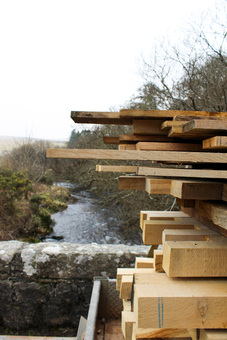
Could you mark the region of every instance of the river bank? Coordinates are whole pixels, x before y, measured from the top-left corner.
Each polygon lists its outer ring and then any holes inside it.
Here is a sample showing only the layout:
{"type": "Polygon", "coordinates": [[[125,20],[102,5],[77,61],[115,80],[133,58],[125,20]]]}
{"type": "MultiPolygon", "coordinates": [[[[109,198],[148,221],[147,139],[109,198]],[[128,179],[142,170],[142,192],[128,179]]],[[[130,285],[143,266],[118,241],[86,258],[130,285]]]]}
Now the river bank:
{"type": "Polygon", "coordinates": [[[39,183],[35,183],[27,179],[23,173],[14,173],[13,171],[3,169],[0,173],[0,241],[17,240],[31,242],[39,242],[44,237],[52,232],[53,222],[51,218],[51,214],[63,210],[67,208],[67,204],[71,198],[71,195],[68,189],[56,186],[39,183]]]}

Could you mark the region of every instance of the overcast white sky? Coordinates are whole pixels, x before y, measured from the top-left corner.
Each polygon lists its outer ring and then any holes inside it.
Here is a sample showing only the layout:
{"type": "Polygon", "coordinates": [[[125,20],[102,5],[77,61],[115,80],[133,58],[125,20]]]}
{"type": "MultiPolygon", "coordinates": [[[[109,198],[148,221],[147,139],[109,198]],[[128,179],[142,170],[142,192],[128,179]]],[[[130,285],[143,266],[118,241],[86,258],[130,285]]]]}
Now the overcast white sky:
{"type": "Polygon", "coordinates": [[[70,118],[70,111],[109,111],[110,107],[122,105],[135,93],[137,88],[143,83],[138,71],[139,67],[138,62],[142,53],[147,54],[151,51],[154,40],[167,34],[175,40],[183,30],[190,20],[215,5],[215,0],[62,0],[0,0],[0,110],[1,114],[0,129],[0,136],[15,136],[51,139],[67,139],[72,129],[76,126],[70,118]]]}

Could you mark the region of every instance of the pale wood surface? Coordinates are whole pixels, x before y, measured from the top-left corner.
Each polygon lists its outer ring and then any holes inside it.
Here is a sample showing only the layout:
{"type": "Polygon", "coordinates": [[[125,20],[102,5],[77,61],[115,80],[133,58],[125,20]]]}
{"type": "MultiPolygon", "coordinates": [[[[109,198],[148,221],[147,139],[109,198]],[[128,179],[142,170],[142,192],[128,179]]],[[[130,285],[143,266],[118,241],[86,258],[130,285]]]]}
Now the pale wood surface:
{"type": "Polygon", "coordinates": [[[122,278],[121,282],[120,291],[120,297],[121,299],[130,300],[131,298],[131,293],[133,281],[133,276],[131,275],[124,275],[122,278]]]}
{"type": "Polygon", "coordinates": [[[136,257],[135,264],[135,268],[154,268],[154,260],[153,258],[143,257],[136,257]]]}
{"type": "Polygon", "coordinates": [[[227,154],[210,152],[196,152],[156,151],[118,150],[94,149],[59,149],[47,149],[47,157],[50,158],[80,159],[101,159],[124,160],[143,160],[164,161],[169,162],[192,163],[227,163],[227,154]]]}
{"type": "Polygon", "coordinates": [[[122,331],[125,340],[131,340],[132,336],[132,331],[133,325],[135,322],[135,317],[133,312],[126,311],[122,311],[122,315],[121,319],[122,325],[122,331]]]}
{"type": "Polygon", "coordinates": [[[167,168],[145,167],[138,167],[138,172],[137,170],[138,175],[152,176],[169,177],[190,178],[200,178],[227,179],[227,171],[225,170],[211,170],[203,169],[205,170],[195,169],[187,169],[167,168]]]}
{"type": "Polygon", "coordinates": [[[163,262],[163,250],[156,249],[155,251],[154,249],[154,268],[156,272],[162,273],[164,272],[162,264],[163,262]]]}
{"type": "MultiPolygon", "coordinates": [[[[199,279],[193,280],[171,279],[163,281],[161,277],[159,284],[153,284],[153,280],[150,284],[134,284],[135,291],[134,308],[136,319],[137,327],[142,328],[169,328],[173,327],[182,328],[227,328],[227,287],[226,280],[199,279]]],[[[156,275],[162,275],[161,273],[156,275]]]]}
{"type": "Polygon", "coordinates": [[[152,178],[154,179],[146,178],[145,187],[146,192],[149,194],[170,194],[171,182],[171,180],[162,179],[158,179],[152,178]]]}
{"type": "Polygon", "coordinates": [[[122,302],[123,300],[123,311],[131,311],[131,300],[124,300],[123,298],[122,302]]]}
{"type": "Polygon", "coordinates": [[[210,138],[203,141],[203,149],[219,149],[226,150],[227,148],[227,137],[225,136],[216,136],[211,138],[210,138]]]}
{"type": "Polygon", "coordinates": [[[136,144],[119,144],[118,149],[119,150],[136,150],[136,144]]]}
{"type": "Polygon", "coordinates": [[[221,237],[220,236],[220,235],[214,231],[209,229],[205,230],[206,229],[200,230],[180,230],[170,229],[168,230],[164,230],[162,234],[162,244],[166,241],[204,241],[209,239],[213,236],[221,237]]]}
{"type": "Polygon", "coordinates": [[[146,150],[150,151],[154,150],[158,151],[168,151],[166,150],[173,151],[202,151],[202,145],[200,144],[196,144],[190,143],[192,144],[186,143],[174,143],[168,142],[170,143],[158,142],[138,142],[136,145],[136,150],[146,150]]]}
{"type": "Polygon", "coordinates": [[[224,229],[227,230],[227,206],[224,204],[214,203],[210,203],[203,201],[196,201],[196,209],[199,214],[207,219],[212,221],[215,225],[219,226],[224,229]]]}
{"type": "Polygon", "coordinates": [[[187,329],[177,329],[173,328],[169,329],[163,328],[162,329],[156,328],[158,329],[150,328],[137,328],[135,324],[134,323],[133,330],[132,340],[138,340],[151,339],[180,340],[191,340],[191,338],[187,329]]]}
{"type": "MultiPolygon", "coordinates": [[[[227,277],[227,242],[207,241],[166,241],[163,245],[163,267],[168,276],[173,277],[227,277]]],[[[226,284],[227,287],[227,281],[226,284]]]]}
{"type": "Polygon", "coordinates": [[[112,172],[129,173],[136,173],[138,168],[137,166],[121,166],[103,165],[97,165],[96,167],[96,171],[103,172],[112,172]]]}
{"type": "Polygon", "coordinates": [[[188,215],[183,212],[179,211],[140,211],[140,226],[142,230],[143,228],[143,222],[146,220],[174,220],[175,218],[184,217],[189,217],[188,215]]]}
{"type": "Polygon", "coordinates": [[[118,268],[117,271],[117,277],[116,290],[120,291],[121,282],[122,278],[122,276],[127,275],[132,275],[136,273],[140,273],[138,274],[145,273],[153,273],[154,271],[154,269],[146,268],[118,268]]]}
{"type": "Polygon", "coordinates": [[[145,221],[143,224],[143,243],[146,245],[158,245],[162,244],[162,234],[163,230],[168,229],[194,229],[194,224],[185,224],[184,222],[170,221],[163,221],[165,222],[159,221],[145,221]]]}
{"type": "Polygon", "coordinates": [[[201,329],[200,332],[200,340],[226,340],[227,338],[227,330],[209,329],[201,329]]]}

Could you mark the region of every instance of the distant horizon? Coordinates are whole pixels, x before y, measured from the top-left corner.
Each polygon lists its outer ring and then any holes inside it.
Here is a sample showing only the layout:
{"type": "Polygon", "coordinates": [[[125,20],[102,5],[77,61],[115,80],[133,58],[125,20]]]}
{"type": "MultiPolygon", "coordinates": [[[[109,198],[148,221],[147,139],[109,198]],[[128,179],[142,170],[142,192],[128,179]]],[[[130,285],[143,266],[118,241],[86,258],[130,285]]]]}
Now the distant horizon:
{"type": "Polygon", "coordinates": [[[0,140],[7,139],[12,139],[29,140],[37,140],[50,141],[59,142],[57,141],[62,142],[66,142],[69,140],[65,138],[58,138],[60,139],[54,138],[42,138],[26,136],[16,136],[0,135],[0,140]]]}

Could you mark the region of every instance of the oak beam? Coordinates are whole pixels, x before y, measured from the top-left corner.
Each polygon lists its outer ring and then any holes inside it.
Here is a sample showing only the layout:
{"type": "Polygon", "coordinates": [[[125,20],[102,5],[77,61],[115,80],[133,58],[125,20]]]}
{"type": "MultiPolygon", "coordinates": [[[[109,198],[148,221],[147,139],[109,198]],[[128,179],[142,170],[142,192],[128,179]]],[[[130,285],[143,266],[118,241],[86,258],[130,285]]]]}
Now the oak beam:
{"type": "Polygon", "coordinates": [[[152,176],[161,177],[169,177],[190,178],[204,178],[223,179],[227,179],[227,172],[226,170],[222,170],[192,169],[187,169],[171,168],[143,167],[138,167],[138,175],[152,176]]]}
{"type": "Polygon", "coordinates": [[[144,161],[149,160],[170,162],[193,163],[227,163],[227,154],[224,153],[196,152],[156,151],[118,150],[94,149],[47,149],[47,158],[53,158],[76,159],[101,159],[124,160],[139,160],[144,161]]]}
{"type": "Polygon", "coordinates": [[[163,247],[163,268],[169,277],[227,277],[227,242],[223,241],[221,237],[220,238],[221,241],[212,240],[214,241],[168,241],[164,242],[163,247]]]}
{"type": "MultiPolygon", "coordinates": [[[[203,279],[191,280],[173,279],[169,277],[167,281],[160,278],[159,283],[153,283],[153,279],[149,284],[134,284],[134,311],[136,319],[136,324],[138,328],[189,328],[226,328],[227,302],[226,280],[221,280],[203,279]]],[[[158,273],[159,276],[163,274],[158,273]]]]}

